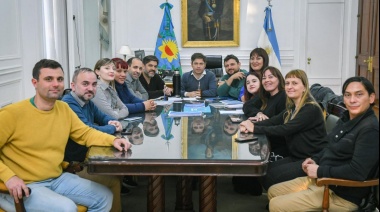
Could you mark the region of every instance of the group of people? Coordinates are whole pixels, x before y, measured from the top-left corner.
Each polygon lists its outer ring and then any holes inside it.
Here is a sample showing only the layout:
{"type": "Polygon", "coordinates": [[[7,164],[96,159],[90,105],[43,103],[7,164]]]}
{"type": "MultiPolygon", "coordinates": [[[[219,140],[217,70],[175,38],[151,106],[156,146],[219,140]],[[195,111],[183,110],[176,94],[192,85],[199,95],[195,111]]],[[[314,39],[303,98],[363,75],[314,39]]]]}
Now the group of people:
{"type": "MultiPolygon", "coordinates": [[[[88,175],[85,169],[75,173],[63,172],[62,162],[83,162],[90,145],[114,146],[121,151],[127,151],[131,146],[131,142],[136,145],[141,144],[142,132],[136,129],[134,135],[124,138],[119,133],[126,127],[119,121],[132,114],[156,110],[155,98],[165,95],[170,96],[174,92],[164,82],[157,73],[158,58],[150,55],[140,59],[134,56],[127,61],[118,58],[98,60],[93,70],[89,68],[82,68],[75,71],[70,85],[71,91],[60,99],[64,88],[64,74],[61,65],[53,60],[44,59],[36,63],[33,69],[32,83],[36,91],[35,96],[0,109],[0,181],[4,182],[10,194],[0,194],[0,209],[13,210],[13,198],[17,202],[24,192],[28,198],[24,201],[26,209],[48,211],[64,208],[70,211],[76,210],[76,204],[84,205],[91,211],[121,211],[120,195],[123,180],[118,177],[88,175]],[[26,185],[34,191],[30,194],[26,185]]],[[[356,180],[364,180],[374,178],[378,167],[378,121],[372,109],[375,99],[374,86],[364,77],[352,77],[346,80],[342,89],[343,98],[347,111],[330,134],[326,136],[325,119],[323,110],[310,93],[308,78],[304,71],[296,69],[283,76],[277,68],[269,66],[268,56],[264,49],[257,48],[250,52],[249,72],[240,68],[241,64],[235,55],[227,55],[224,60],[225,74],[218,83],[213,72],[206,70],[206,57],[200,53],[194,53],[191,57],[192,71],[183,74],[181,80],[181,95],[185,97],[205,97],[226,96],[244,101],[243,110],[247,120],[237,125],[226,119],[223,130],[229,136],[237,132],[265,134],[270,144],[271,157],[266,176],[260,178],[246,177],[233,177],[233,184],[236,192],[261,195],[263,188],[268,190],[269,206],[270,211],[321,210],[322,189],[315,186],[315,178],[324,177],[333,177],[356,180]]],[[[338,187],[332,188],[330,208],[337,210],[355,210],[364,196],[370,191],[366,188],[338,187]]],[[[193,133],[204,133],[204,139],[212,143],[215,136],[206,117],[198,117],[192,123],[193,133]]],[[[153,128],[150,120],[143,124],[145,135],[158,135],[158,127],[153,128]]]]}

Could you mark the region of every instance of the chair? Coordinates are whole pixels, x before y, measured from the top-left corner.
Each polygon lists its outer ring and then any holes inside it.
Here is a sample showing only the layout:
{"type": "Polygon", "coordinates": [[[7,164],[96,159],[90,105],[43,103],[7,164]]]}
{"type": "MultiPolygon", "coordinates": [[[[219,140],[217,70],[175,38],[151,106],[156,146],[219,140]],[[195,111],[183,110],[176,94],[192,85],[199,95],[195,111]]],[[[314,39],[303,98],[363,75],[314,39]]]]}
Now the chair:
{"type": "MultiPolygon", "coordinates": [[[[356,187],[363,187],[378,186],[379,184],[379,178],[375,179],[366,181],[358,181],[348,180],[333,178],[318,178],[316,182],[317,186],[324,186],[324,192],[323,197],[322,208],[324,212],[327,212],[329,208],[329,185],[341,186],[356,187]]],[[[361,209],[366,206],[364,202],[364,204],[365,205],[360,205],[358,211],[362,211],[361,209]]],[[[367,201],[369,200],[365,201],[365,202],[369,202],[367,201]]]]}
{"type": "Polygon", "coordinates": [[[64,89],[64,92],[63,90],[62,96],[59,97],[59,101],[60,100],[64,97],[63,96],[71,92],[73,90],[70,88],[66,88],[68,89],[64,89]]]}
{"type": "Polygon", "coordinates": [[[342,117],[343,113],[347,110],[343,105],[340,105],[329,102],[327,106],[327,110],[328,114],[333,114],[339,117],[342,117]]]}
{"type": "Polygon", "coordinates": [[[223,75],[223,64],[222,55],[206,55],[206,68],[204,69],[211,71],[215,74],[217,82],[219,81],[219,80],[223,75]]]}
{"type": "MultiPolygon", "coordinates": [[[[361,210],[368,207],[372,197],[371,195],[375,195],[376,191],[374,191],[376,185],[378,190],[379,178],[375,179],[366,181],[357,181],[341,179],[333,178],[319,178],[316,182],[317,186],[324,186],[324,190],[322,206],[323,212],[327,212],[329,208],[329,185],[341,186],[356,187],[368,187],[373,186],[370,195],[363,202],[359,207],[359,211],[372,211],[370,210],[361,210]]],[[[328,105],[328,115],[326,119],[326,130],[328,135],[335,126],[339,118],[338,116],[342,114],[346,109],[344,107],[330,103],[328,105]]],[[[378,177],[378,170],[377,168],[376,176],[378,177]]],[[[374,198],[376,201],[377,202],[376,198],[374,198]]]]}
{"type": "Polygon", "coordinates": [[[327,117],[325,122],[326,124],[326,130],[327,134],[329,134],[335,126],[339,119],[339,117],[333,114],[327,114],[327,117]]]}

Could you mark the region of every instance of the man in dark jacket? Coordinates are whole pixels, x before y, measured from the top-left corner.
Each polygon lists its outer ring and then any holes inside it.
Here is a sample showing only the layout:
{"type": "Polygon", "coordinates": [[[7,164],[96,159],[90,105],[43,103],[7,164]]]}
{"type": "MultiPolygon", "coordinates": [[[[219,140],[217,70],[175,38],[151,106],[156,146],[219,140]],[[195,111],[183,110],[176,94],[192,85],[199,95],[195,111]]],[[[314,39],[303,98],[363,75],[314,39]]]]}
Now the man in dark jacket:
{"type": "MultiPolygon", "coordinates": [[[[379,123],[371,107],[374,103],[375,99],[375,93],[373,85],[364,77],[353,77],[346,80],[342,90],[344,102],[347,109],[342,118],[338,121],[337,125],[329,135],[325,139],[329,140],[329,145],[324,150],[303,162],[302,167],[305,172],[308,176],[277,184],[271,187],[268,192],[268,197],[270,201],[269,210],[274,211],[315,211],[322,210],[323,187],[317,187],[315,183],[315,178],[328,177],[362,181],[378,177],[376,173],[379,165],[378,163],[379,155],[378,151],[379,145],[379,123]]],[[[330,211],[355,211],[363,198],[368,196],[370,188],[366,188],[334,186],[330,188],[333,192],[330,195],[330,211]]]]}

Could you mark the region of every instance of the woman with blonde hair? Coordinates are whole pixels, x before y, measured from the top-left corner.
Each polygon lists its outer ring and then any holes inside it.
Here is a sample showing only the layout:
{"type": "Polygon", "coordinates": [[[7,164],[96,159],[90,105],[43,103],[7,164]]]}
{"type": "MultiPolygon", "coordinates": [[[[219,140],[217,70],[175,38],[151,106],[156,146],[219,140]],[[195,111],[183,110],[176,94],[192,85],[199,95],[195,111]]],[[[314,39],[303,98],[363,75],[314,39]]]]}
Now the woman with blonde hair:
{"type": "Polygon", "coordinates": [[[110,58],[104,58],[97,61],[95,65],[94,70],[98,78],[97,87],[97,91],[93,100],[94,104],[103,112],[112,117],[116,119],[121,119],[127,117],[129,113],[128,109],[120,99],[115,88],[114,82],[116,67],[114,63],[110,58]]]}
{"type": "Polygon", "coordinates": [[[298,177],[305,176],[305,172],[302,169],[301,163],[306,159],[322,150],[328,143],[322,139],[326,136],[326,131],[323,113],[319,105],[314,99],[310,93],[308,79],[306,73],[302,70],[297,69],[289,72],[285,77],[286,109],[281,113],[271,118],[254,124],[249,120],[245,121],[240,124],[240,128],[241,132],[245,132],[264,133],[268,136],[284,136],[289,152],[289,156],[269,164],[267,174],[264,178],[263,185],[267,190],[271,185],[293,179],[298,177]]]}

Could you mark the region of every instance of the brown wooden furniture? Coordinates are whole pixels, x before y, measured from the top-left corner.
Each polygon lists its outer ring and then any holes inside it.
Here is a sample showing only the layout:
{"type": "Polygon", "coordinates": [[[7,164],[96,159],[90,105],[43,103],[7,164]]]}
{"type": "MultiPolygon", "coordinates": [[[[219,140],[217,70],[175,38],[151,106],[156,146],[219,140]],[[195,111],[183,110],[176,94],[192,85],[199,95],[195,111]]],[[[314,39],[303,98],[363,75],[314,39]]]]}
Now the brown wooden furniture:
{"type": "Polygon", "coordinates": [[[324,186],[324,192],[322,206],[324,212],[327,212],[329,208],[329,185],[341,186],[354,187],[367,187],[379,185],[379,179],[370,180],[366,181],[356,181],[348,180],[333,178],[321,178],[316,181],[317,186],[324,186]]]}
{"type": "MultiPolygon", "coordinates": [[[[201,135],[191,133],[191,121],[194,117],[181,117],[180,125],[176,126],[171,118],[164,115],[157,116],[156,121],[164,126],[159,128],[165,128],[162,136],[152,137],[145,137],[142,144],[133,146],[131,150],[123,153],[119,152],[112,147],[91,147],[88,154],[88,170],[89,174],[106,175],[138,175],[149,176],[148,184],[147,205],[148,211],[165,211],[165,193],[164,188],[165,180],[164,176],[179,176],[177,184],[176,201],[176,211],[194,211],[191,197],[192,189],[191,184],[192,176],[199,176],[199,211],[216,211],[216,176],[262,176],[266,174],[269,155],[268,144],[265,135],[257,135],[260,140],[252,143],[235,143],[235,135],[231,136],[223,133],[224,121],[229,115],[221,115],[215,110],[215,114],[210,118],[214,124],[206,127],[206,131],[201,135]],[[259,149],[255,148],[256,152],[251,151],[251,145],[257,145],[259,149]]],[[[228,127],[239,127],[237,125],[228,127]]]]}
{"type": "Polygon", "coordinates": [[[379,1],[375,0],[364,0],[359,2],[358,17],[357,44],[356,67],[356,75],[366,77],[374,85],[376,96],[375,101],[375,105],[373,108],[378,118],[379,118],[379,1]]]}

